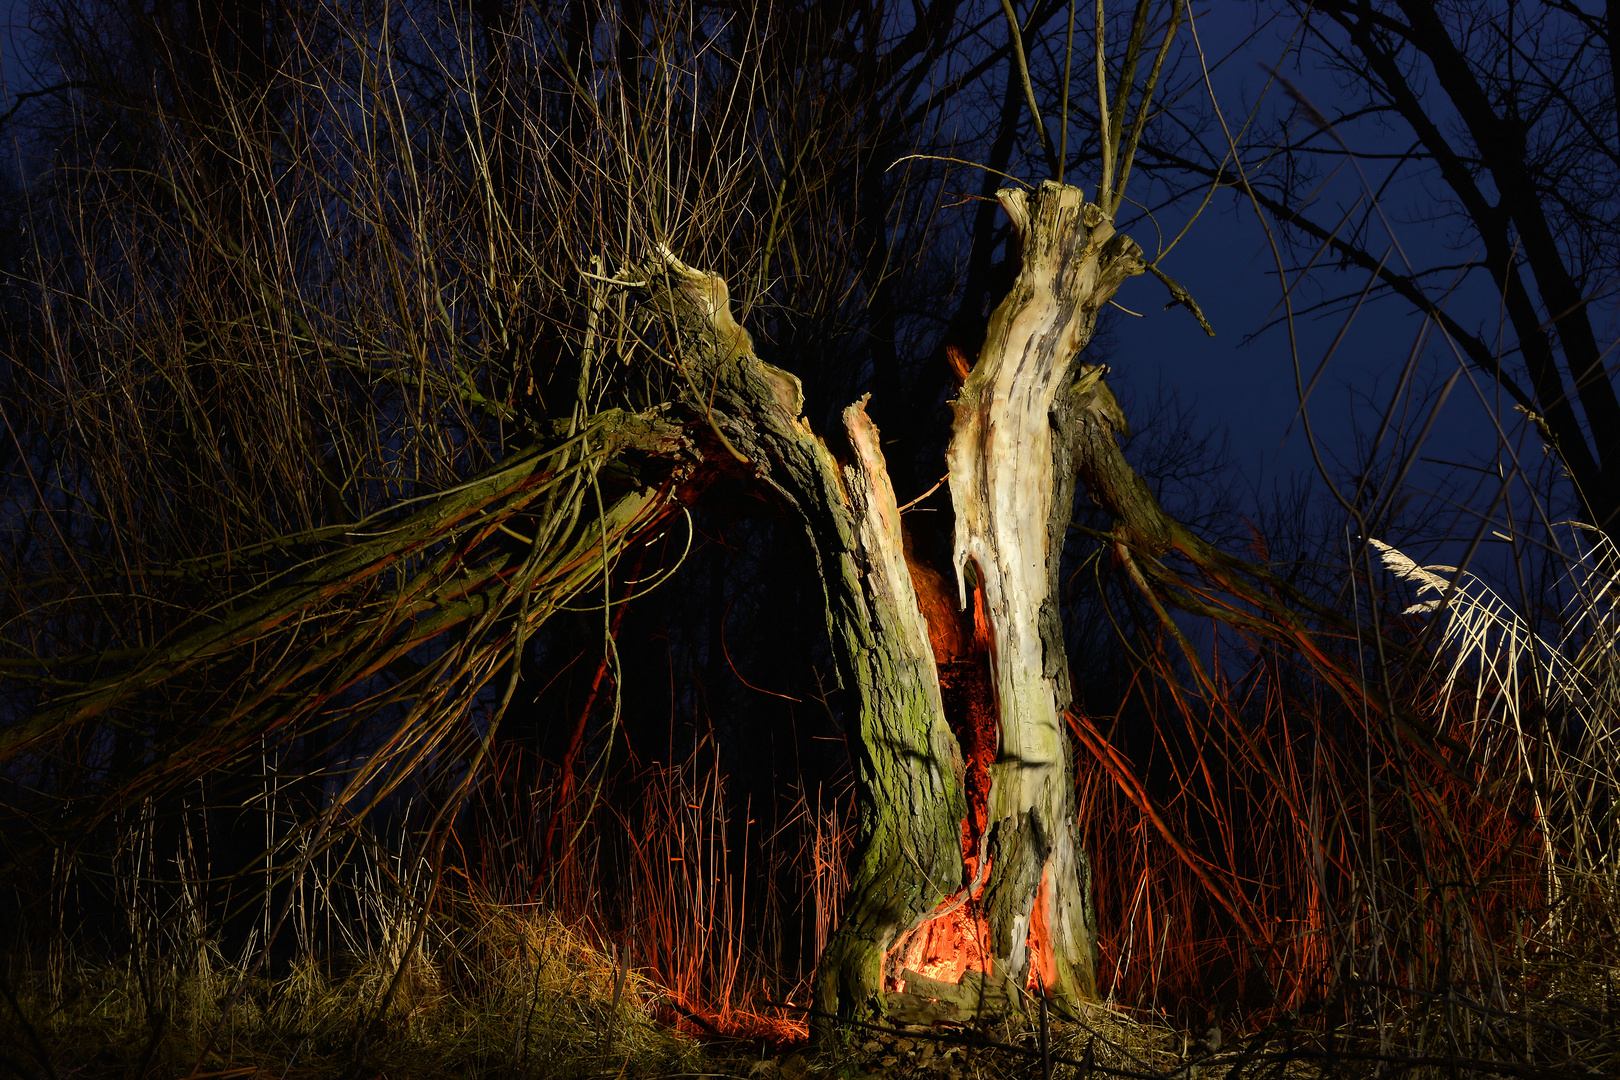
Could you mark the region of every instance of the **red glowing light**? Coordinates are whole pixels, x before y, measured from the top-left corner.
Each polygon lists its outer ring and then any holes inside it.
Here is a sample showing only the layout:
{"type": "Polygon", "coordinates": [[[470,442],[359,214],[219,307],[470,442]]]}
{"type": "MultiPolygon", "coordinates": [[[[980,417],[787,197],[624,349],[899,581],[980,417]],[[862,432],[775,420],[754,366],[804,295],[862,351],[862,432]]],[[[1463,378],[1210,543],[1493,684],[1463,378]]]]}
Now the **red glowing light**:
{"type": "Polygon", "coordinates": [[[1026,982],[1026,990],[1044,992],[1045,988],[1055,985],[1057,981],[1055,951],[1050,947],[1051,933],[1050,907],[1052,898],[1051,877],[1051,864],[1049,860],[1043,870],[1033,908],[1026,942],[1028,953],[1028,974],[1026,982]]]}

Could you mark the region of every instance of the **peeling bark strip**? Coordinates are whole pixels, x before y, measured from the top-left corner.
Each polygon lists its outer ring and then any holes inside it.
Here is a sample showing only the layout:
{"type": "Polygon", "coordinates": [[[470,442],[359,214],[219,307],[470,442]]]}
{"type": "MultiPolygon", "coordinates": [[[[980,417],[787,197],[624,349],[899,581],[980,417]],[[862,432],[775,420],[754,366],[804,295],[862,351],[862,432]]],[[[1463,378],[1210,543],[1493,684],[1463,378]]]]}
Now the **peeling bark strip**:
{"type": "Polygon", "coordinates": [[[1072,767],[1062,716],[1071,696],[1057,603],[1059,563],[1073,504],[1075,440],[1090,401],[1070,392],[1078,356],[1092,335],[1098,312],[1125,279],[1144,270],[1139,246],[1115,231],[1104,210],[1085,201],[1079,189],[1046,182],[1031,199],[1016,189],[998,193],[1021,244],[1022,267],[1013,288],[991,316],[983,351],[954,403],[955,419],[948,454],[950,487],[956,518],[954,558],[961,604],[967,606],[969,574],[982,590],[991,630],[991,666],[1002,742],[992,779],[985,843],[994,854],[985,903],[998,975],[1022,989],[1031,976],[1030,943],[1037,949],[1040,981],[1061,1004],[1096,995],[1094,923],[1088,863],[1077,845],[1072,767]]]}

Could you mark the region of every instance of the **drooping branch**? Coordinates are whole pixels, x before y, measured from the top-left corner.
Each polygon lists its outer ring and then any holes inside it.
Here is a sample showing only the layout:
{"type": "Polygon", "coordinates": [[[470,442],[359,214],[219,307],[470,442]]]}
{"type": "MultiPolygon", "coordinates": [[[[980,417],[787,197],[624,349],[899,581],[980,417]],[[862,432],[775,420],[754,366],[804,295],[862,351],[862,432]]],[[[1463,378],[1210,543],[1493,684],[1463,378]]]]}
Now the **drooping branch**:
{"type": "MultiPolygon", "coordinates": [[[[346,546],[331,547],[330,529],[304,544],[296,536],[266,547],[265,560],[314,547],[317,553],[294,568],[244,591],[238,602],[154,645],[52,660],[8,651],[3,670],[8,680],[38,682],[47,692],[32,713],[0,730],[0,762],[44,753],[89,722],[138,723],[147,714],[166,718],[168,737],[145,763],[119,763],[118,788],[62,825],[84,830],[106,809],[130,797],[156,794],[220,766],[268,733],[296,734],[319,726],[352,724],[394,705],[404,709],[396,738],[427,746],[446,735],[528,631],[605,572],[627,545],[673,510],[673,491],[693,466],[681,428],[657,414],[604,413],[572,440],[519,452],[484,475],[415,507],[378,515],[345,529],[346,546]],[[632,488],[591,514],[586,505],[605,465],[631,453],[674,461],[659,485],[632,488]],[[453,639],[453,645],[427,664],[411,658],[424,643],[453,639]]],[[[387,758],[376,756],[356,776],[387,758]]]]}
{"type": "MultiPolygon", "coordinates": [[[[1090,497],[1114,520],[1111,531],[1094,534],[1109,543],[1122,567],[1147,596],[1171,635],[1180,638],[1180,631],[1165,614],[1165,603],[1229,625],[1240,631],[1297,649],[1347,703],[1391,716],[1411,747],[1447,771],[1455,767],[1439,751],[1467,754],[1465,748],[1439,733],[1428,721],[1398,709],[1386,691],[1364,679],[1356,667],[1328,645],[1328,638],[1377,643],[1393,658],[1415,655],[1410,647],[1383,636],[1377,626],[1363,625],[1312,599],[1272,571],[1222,551],[1164,511],[1146,482],[1131,468],[1116,438],[1117,425],[1107,419],[1109,408],[1118,409],[1101,378],[1085,392],[1076,432],[1074,466],[1090,497]],[[1215,589],[1193,585],[1162,560],[1172,552],[1186,559],[1215,589]]],[[[1201,665],[1184,642],[1195,673],[1201,673],[1201,665]]]]}

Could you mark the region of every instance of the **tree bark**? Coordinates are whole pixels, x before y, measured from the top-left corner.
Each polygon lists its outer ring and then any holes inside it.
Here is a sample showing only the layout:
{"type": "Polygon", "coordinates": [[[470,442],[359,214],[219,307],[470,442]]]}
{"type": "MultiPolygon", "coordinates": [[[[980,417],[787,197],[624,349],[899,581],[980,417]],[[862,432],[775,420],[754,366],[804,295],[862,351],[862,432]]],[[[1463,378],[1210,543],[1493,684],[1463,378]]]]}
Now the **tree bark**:
{"type": "Polygon", "coordinates": [[[823,1017],[892,1014],[911,1020],[981,1018],[1006,1012],[1039,991],[1067,1009],[1096,994],[1095,926],[1089,864],[1077,841],[1071,755],[1063,715],[1071,693],[1057,597],[1059,566],[1074,496],[1076,450],[1084,420],[1117,424],[1117,409],[1099,412],[1096,368],[1075,379],[1078,356],[1091,337],[1098,312],[1126,278],[1144,269],[1139,248],[1077,189],[1047,182],[1034,194],[999,192],[1019,244],[1022,271],[990,321],[984,346],[959,395],[948,458],[956,524],[957,607],[974,615],[1000,743],[972,813],[964,794],[965,759],[948,722],[936,663],[961,664],[943,642],[973,635],[936,612],[932,638],[906,556],[896,501],[864,399],[842,414],[847,451],[841,463],[803,420],[799,380],[754,356],[751,340],[731,316],[725,283],[664,253],[643,271],[690,389],[685,403],[738,463],[775,491],[803,523],[826,589],[828,626],[844,687],[854,696],[853,753],[860,826],[847,914],[818,964],[814,1004],[823,1017]],[[962,954],[926,973],[915,969],[944,950],[962,954]]]}
{"type": "Polygon", "coordinates": [[[666,252],[644,271],[674,354],[685,368],[695,432],[707,425],[739,465],[772,490],[802,525],[826,592],[827,624],[842,686],[852,697],[855,723],[849,737],[857,784],[858,836],[845,917],[820,959],[816,983],[815,1007],[827,1014],[881,1009],[885,957],[898,937],[933,911],[961,882],[960,828],[966,812],[960,756],[945,717],[928,629],[918,605],[905,557],[897,504],[865,399],[843,411],[848,454],[842,464],[802,417],[803,394],[798,378],[757,358],[750,338],[732,318],[724,280],[688,267],[666,252]]]}
{"type": "Polygon", "coordinates": [[[1015,189],[998,193],[1020,242],[1021,269],[1012,289],[991,317],[983,350],[958,396],[948,461],[956,525],[954,558],[960,603],[967,607],[969,578],[982,590],[1000,745],[991,776],[987,827],[979,843],[991,863],[984,901],[992,951],[992,978],[1011,990],[1041,989],[1065,1008],[1096,995],[1095,923],[1089,865],[1076,837],[1073,767],[1063,716],[1072,695],[1057,596],[1061,555],[1073,509],[1076,441],[1091,398],[1084,395],[1101,373],[1088,368],[1076,382],[1078,357],[1091,337],[1099,311],[1126,278],[1144,270],[1139,246],[1115,232],[1108,215],[1074,188],[1047,182],[1030,198],[1015,189]]]}

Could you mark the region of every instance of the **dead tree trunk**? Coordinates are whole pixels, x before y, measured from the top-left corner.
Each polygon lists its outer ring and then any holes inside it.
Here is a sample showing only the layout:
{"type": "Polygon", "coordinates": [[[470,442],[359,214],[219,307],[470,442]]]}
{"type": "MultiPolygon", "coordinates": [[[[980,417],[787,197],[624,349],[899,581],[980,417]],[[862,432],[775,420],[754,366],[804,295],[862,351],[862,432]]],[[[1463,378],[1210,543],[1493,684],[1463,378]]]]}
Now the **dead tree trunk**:
{"type": "Polygon", "coordinates": [[[748,335],[733,321],[724,280],[687,267],[668,253],[645,269],[652,300],[689,387],[683,402],[695,414],[689,430],[713,432],[708,459],[730,460],[776,492],[783,504],[803,523],[826,594],[827,626],[843,687],[854,697],[855,724],[851,737],[857,781],[859,837],[844,921],[820,958],[817,1006],[827,1013],[873,1002],[881,995],[885,957],[898,936],[918,923],[961,883],[960,831],[967,807],[962,793],[960,756],[945,716],[926,622],[919,610],[904,555],[897,504],[864,400],[843,411],[845,450],[841,463],[802,418],[802,390],[798,378],[757,358],[748,335]]]}
{"type": "Polygon", "coordinates": [[[1087,399],[1079,394],[1093,378],[1076,381],[1078,357],[1092,335],[1098,313],[1126,278],[1144,269],[1139,246],[1116,232],[1103,209],[1085,202],[1079,189],[1048,182],[1031,198],[1010,189],[999,194],[1021,244],[1021,273],[990,319],[985,345],[957,399],[948,457],[951,494],[956,517],[954,558],[960,601],[966,608],[970,583],[982,591],[1000,741],[991,777],[987,826],[979,842],[990,871],[984,898],[996,982],[1010,989],[1044,988],[1054,1001],[1067,1005],[1096,995],[1095,928],[1089,865],[1076,840],[1073,767],[1063,714],[1072,698],[1058,600],[1059,564],[1073,510],[1076,441],[1087,399]]]}
{"type": "Polygon", "coordinates": [[[1095,927],[1089,865],[1077,842],[1072,767],[1064,718],[1071,691],[1056,595],[1061,554],[1072,510],[1076,452],[1083,424],[1111,422],[1097,404],[1094,369],[1076,379],[1078,355],[1090,339],[1098,312],[1125,278],[1143,270],[1140,249],[1076,189],[1048,182],[1034,194],[1000,192],[1020,244],[1022,269],[1012,290],[992,315],[983,349],[959,395],[948,458],[956,524],[956,599],[968,625],[930,635],[906,559],[896,502],[864,401],[845,410],[841,462],[804,422],[798,379],[759,360],[729,311],[725,282],[665,256],[645,268],[649,288],[689,387],[685,406],[736,464],[770,486],[803,521],[827,591],[828,626],[844,685],[854,696],[858,719],[852,739],[860,814],[857,856],[845,917],[818,964],[815,1001],[823,1015],[891,1014],[914,1020],[965,1019],[1005,1013],[1039,991],[1067,1007],[1096,994],[1095,927]],[[964,794],[965,763],[943,704],[937,663],[953,651],[940,638],[977,636],[999,744],[972,809],[964,794]]]}

